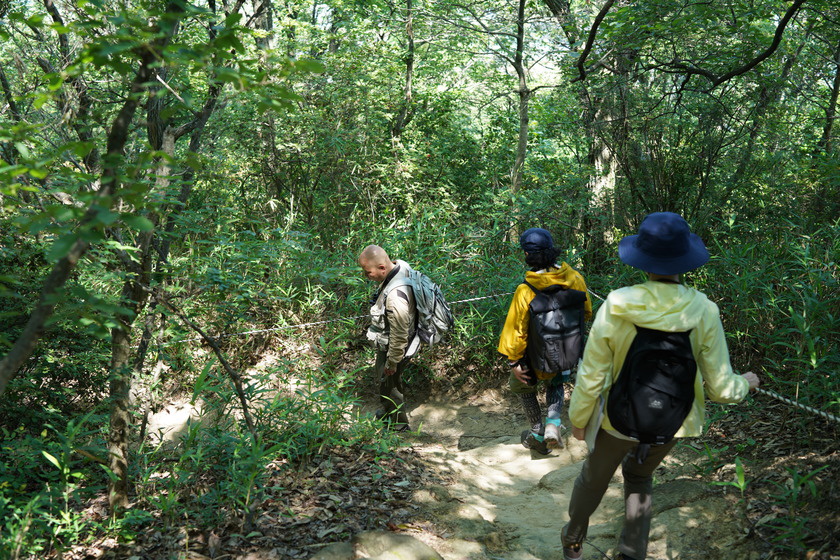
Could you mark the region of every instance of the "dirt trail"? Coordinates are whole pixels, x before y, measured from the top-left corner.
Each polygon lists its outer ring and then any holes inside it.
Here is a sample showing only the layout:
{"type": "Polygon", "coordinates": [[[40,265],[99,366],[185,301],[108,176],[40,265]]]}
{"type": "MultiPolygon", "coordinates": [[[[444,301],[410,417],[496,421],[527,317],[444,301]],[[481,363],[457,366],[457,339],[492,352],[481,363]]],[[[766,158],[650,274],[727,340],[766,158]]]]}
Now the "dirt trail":
{"type": "MultiPolygon", "coordinates": [[[[422,403],[411,411],[412,427],[421,433],[409,437],[425,463],[449,483],[420,491],[416,497],[429,521],[447,530],[438,536],[425,532],[416,536],[440,552],[446,560],[548,560],[563,559],[559,533],[566,520],[570,492],[586,454],[585,444],[567,436],[567,447],[544,457],[523,448],[518,437],[525,425],[516,403],[491,391],[468,403],[433,401],[422,403]]],[[[689,462],[694,455],[677,450],[657,472],[649,558],[668,560],[714,558],[757,560],[760,556],[748,535],[738,499],[698,477],[689,462]]],[[[592,521],[584,554],[586,560],[613,558],[623,515],[623,493],[618,472],[592,521]]]]}

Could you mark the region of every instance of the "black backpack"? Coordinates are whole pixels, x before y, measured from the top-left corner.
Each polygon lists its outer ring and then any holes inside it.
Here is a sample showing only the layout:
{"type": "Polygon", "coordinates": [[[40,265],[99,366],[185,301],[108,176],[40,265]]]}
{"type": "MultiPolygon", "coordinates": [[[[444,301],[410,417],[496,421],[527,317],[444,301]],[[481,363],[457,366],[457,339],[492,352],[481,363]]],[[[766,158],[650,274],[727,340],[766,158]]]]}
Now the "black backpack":
{"type": "Polygon", "coordinates": [[[688,332],[667,332],[636,326],[637,333],[629,349],[618,378],[610,389],[607,402],[607,410],[611,425],[620,433],[637,439],[643,444],[662,444],[671,441],[692,408],[695,396],[694,387],[697,368],[693,355],[688,332]]]}
{"type": "Polygon", "coordinates": [[[558,285],[548,287],[544,290],[538,290],[526,280],[525,284],[534,291],[535,296],[529,305],[529,323],[527,349],[527,355],[531,367],[547,373],[557,373],[568,370],[575,366],[581,357],[583,349],[583,337],[584,305],[587,297],[585,292],[558,285]]]}

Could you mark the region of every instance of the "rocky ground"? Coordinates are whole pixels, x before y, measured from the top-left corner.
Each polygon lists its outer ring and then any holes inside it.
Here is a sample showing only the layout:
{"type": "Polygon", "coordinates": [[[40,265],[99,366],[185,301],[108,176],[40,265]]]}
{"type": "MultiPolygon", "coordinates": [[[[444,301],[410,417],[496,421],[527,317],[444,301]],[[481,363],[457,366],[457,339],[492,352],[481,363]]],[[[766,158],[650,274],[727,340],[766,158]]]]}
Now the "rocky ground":
{"type": "MultiPolygon", "coordinates": [[[[520,406],[506,391],[492,388],[474,392],[471,398],[450,394],[420,398],[410,395],[412,432],[400,434],[404,447],[380,455],[347,447],[327,450],[294,469],[282,464],[272,465],[266,490],[245,527],[240,520],[205,533],[165,524],[129,545],[110,547],[98,542],[99,555],[77,548],[74,558],[189,559],[221,558],[242,560],[309,559],[350,536],[378,530],[412,537],[437,551],[444,560],[554,560],[562,558],[559,532],[567,517],[569,495],[586,453],[585,444],[567,437],[567,446],[544,457],[521,447],[518,434],[526,427],[520,406]]],[[[840,466],[837,427],[758,396],[753,403],[710,407],[711,429],[701,438],[681,443],[656,473],[649,558],[668,560],[730,559],[739,560],[840,560],[840,527],[838,520],[840,466]]],[[[616,549],[624,504],[619,472],[592,521],[584,556],[586,560],[612,559],[616,549]]]]}

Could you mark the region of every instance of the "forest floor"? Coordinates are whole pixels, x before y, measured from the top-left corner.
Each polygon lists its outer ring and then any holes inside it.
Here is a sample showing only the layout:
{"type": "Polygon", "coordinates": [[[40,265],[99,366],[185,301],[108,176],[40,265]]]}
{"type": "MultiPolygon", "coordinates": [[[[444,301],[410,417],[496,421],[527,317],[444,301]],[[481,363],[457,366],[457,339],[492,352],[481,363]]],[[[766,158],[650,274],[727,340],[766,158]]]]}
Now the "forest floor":
{"type": "MultiPolygon", "coordinates": [[[[792,434],[780,433],[777,423],[785,412],[771,403],[764,411],[765,417],[724,417],[701,439],[681,443],[656,472],[651,537],[648,557],[664,560],[718,558],[753,560],[772,558],[840,559],[837,500],[840,496],[837,484],[840,462],[836,441],[829,433],[815,434],[804,447],[822,446],[823,454],[805,451],[792,434]],[[816,497],[802,490],[795,501],[790,496],[791,475],[783,465],[801,468],[804,461],[809,473],[823,465],[816,497]],[[810,543],[795,543],[776,527],[786,527],[787,520],[796,518],[810,526],[799,533],[810,536],[810,543]],[[735,454],[747,465],[745,479],[754,491],[742,494],[727,481],[736,481],[735,454]]],[[[411,412],[412,425],[418,432],[407,436],[418,462],[441,481],[418,490],[413,501],[424,508],[418,518],[426,522],[406,526],[447,560],[545,560],[562,558],[560,530],[567,519],[568,499],[586,454],[586,445],[567,435],[565,448],[544,456],[522,448],[519,432],[527,426],[518,401],[504,390],[484,390],[469,399],[432,398],[418,404],[411,412]]],[[[584,554],[585,560],[608,559],[615,555],[623,514],[623,494],[620,470],[592,519],[584,554]]]]}
{"type": "MultiPolygon", "coordinates": [[[[524,449],[520,442],[520,430],[525,424],[513,403],[502,394],[488,391],[465,403],[434,401],[423,403],[412,411],[412,421],[421,428],[413,443],[422,463],[443,479],[442,486],[419,492],[435,524],[445,528],[443,534],[427,536],[424,540],[446,559],[503,558],[513,560],[538,560],[562,558],[560,530],[566,520],[570,494],[586,454],[585,444],[568,437],[565,449],[555,450],[546,456],[524,449]]],[[[728,552],[730,558],[757,559],[761,556],[743,516],[733,516],[732,511],[739,508],[739,496],[711,487],[699,478],[691,464],[697,454],[683,450],[667,460],[658,472],[649,556],[655,558],[721,558],[728,552]]],[[[623,495],[619,472],[591,522],[584,559],[611,558],[620,532],[623,513],[623,495]]]]}
{"type": "MultiPolygon", "coordinates": [[[[384,529],[411,535],[439,552],[445,560],[562,560],[560,529],[565,522],[570,492],[586,454],[585,444],[567,436],[565,448],[544,457],[522,447],[519,433],[526,427],[520,404],[502,388],[455,392],[408,387],[412,432],[399,434],[404,446],[379,454],[347,447],[326,450],[293,470],[281,463],[272,465],[268,483],[252,518],[231,517],[230,524],[208,531],[173,525],[150,531],[131,544],[115,547],[96,558],[161,559],[165,558],[261,560],[308,559],[323,548],[359,532],[384,529]]],[[[840,499],[840,461],[836,426],[816,424],[779,403],[768,401],[759,406],[735,405],[719,415],[704,437],[679,444],[656,473],[649,558],[676,560],[719,559],[767,560],[774,559],[840,560],[840,538],[837,504],[840,499]],[[732,483],[738,480],[737,456],[743,465],[745,492],[741,493],[732,483]],[[783,431],[779,426],[800,427],[783,431]]],[[[591,522],[584,560],[611,559],[615,553],[624,509],[619,471],[591,522]]],[[[363,412],[374,412],[375,402],[365,403],[363,412]]],[[[92,558],[80,550],[69,558],[92,558]]]]}

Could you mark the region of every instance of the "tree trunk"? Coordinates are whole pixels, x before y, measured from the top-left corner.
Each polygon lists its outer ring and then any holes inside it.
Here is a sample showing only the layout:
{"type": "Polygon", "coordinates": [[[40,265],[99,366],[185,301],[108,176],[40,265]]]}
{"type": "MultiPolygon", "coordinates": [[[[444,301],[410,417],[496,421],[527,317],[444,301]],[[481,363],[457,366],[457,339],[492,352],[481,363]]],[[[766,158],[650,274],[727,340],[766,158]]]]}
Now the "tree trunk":
{"type": "Polygon", "coordinates": [[[819,142],[819,147],[828,154],[832,151],[832,141],[833,125],[836,118],[838,97],[840,93],[840,45],[839,43],[833,58],[835,67],[834,72],[834,77],[829,102],[825,110],[825,121],[822,136],[819,142]]]}
{"type": "Polygon", "coordinates": [[[128,363],[130,358],[130,323],[124,325],[121,319],[120,326],[112,329],[112,348],[111,377],[109,387],[111,412],[108,438],[109,466],[114,476],[111,481],[109,495],[109,503],[111,512],[117,515],[128,506],[128,445],[131,422],[129,404],[131,371],[128,363]]]}
{"type": "MultiPolygon", "coordinates": [[[[579,101],[584,114],[582,126],[589,145],[587,159],[592,171],[587,184],[587,189],[590,201],[586,210],[582,213],[579,226],[584,248],[584,267],[591,270],[600,268],[612,258],[607,249],[610,245],[615,223],[613,197],[616,181],[616,166],[615,153],[604,139],[605,132],[601,123],[610,120],[606,103],[593,100],[585,82],[579,79],[579,101]]],[[[556,19],[565,36],[571,50],[581,54],[581,46],[587,34],[573,14],[568,0],[542,0],[556,19]]]]}
{"type": "Polygon", "coordinates": [[[405,57],[405,61],[406,69],[405,73],[403,97],[399,110],[393,121],[391,133],[393,142],[397,145],[405,128],[409,123],[413,116],[413,91],[412,93],[415,56],[415,49],[413,25],[413,9],[412,0],[406,0],[406,25],[407,51],[405,57]]]}
{"type": "MultiPolygon", "coordinates": [[[[9,352],[0,362],[0,396],[4,393],[8,383],[17,373],[22,364],[30,357],[43,333],[45,323],[53,313],[58,293],[65,283],[74,269],[78,261],[88,250],[90,242],[78,237],[67,254],[56,263],[44,283],[39,301],[32,312],[23,331],[9,352]]],[[[154,55],[147,53],[141,63],[126,101],[117,115],[108,136],[107,153],[110,160],[119,162],[126,142],[131,122],[138,106],[139,95],[145,90],[148,80],[151,75],[150,66],[155,59],[154,55]]],[[[116,189],[119,175],[115,166],[111,165],[103,170],[100,187],[96,197],[80,224],[79,229],[82,229],[96,217],[102,207],[110,208],[113,202],[112,195],[116,189]]]]}
{"type": "Polygon", "coordinates": [[[516,153],[511,175],[511,193],[515,196],[520,190],[523,177],[523,171],[528,145],[529,102],[531,93],[528,88],[527,81],[526,69],[523,63],[524,51],[524,20],[525,0],[520,0],[517,15],[516,50],[513,65],[518,77],[518,91],[519,103],[518,107],[519,119],[519,126],[516,153]]]}

